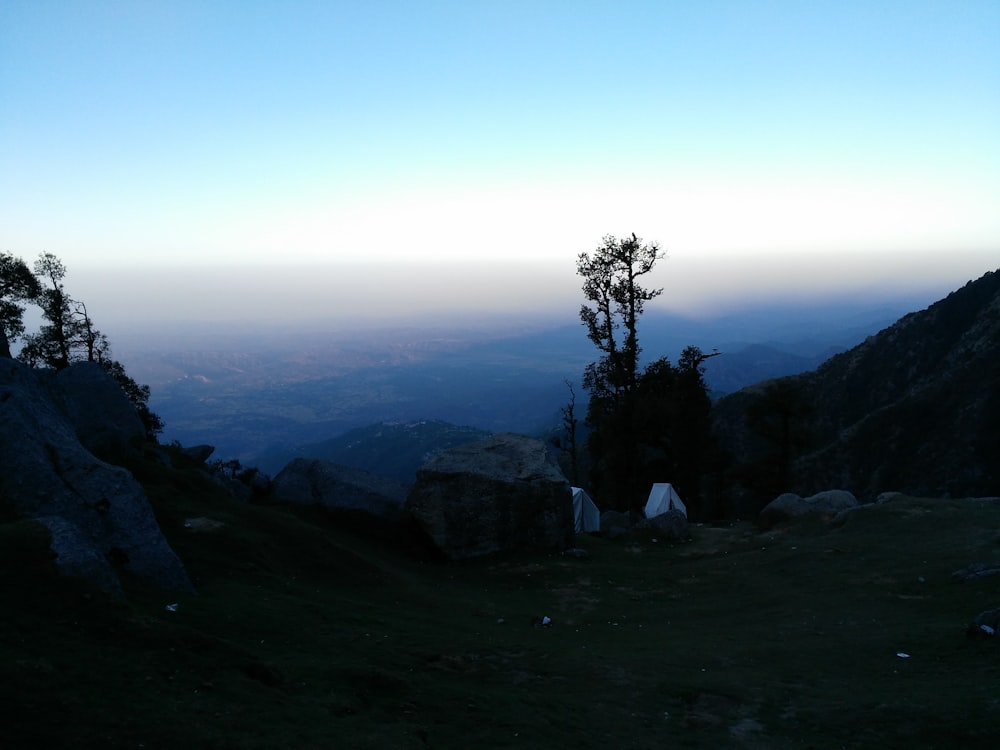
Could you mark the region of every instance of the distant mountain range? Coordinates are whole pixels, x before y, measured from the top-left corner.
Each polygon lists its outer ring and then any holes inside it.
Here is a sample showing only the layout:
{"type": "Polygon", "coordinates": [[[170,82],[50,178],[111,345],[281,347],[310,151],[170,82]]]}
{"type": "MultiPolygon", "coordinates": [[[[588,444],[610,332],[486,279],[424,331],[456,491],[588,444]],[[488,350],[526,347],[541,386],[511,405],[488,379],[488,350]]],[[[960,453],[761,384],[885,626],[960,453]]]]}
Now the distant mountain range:
{"type": "Polygon", "coordinates": [[[992,272],[956,291],[922,311],[908,314],[891,326],[806,373],[758,383],[718,400],[714,406],[715,433],[736,465],[727,490],[736,498],[756,495],[756,502],[766,502],[779,492],[792,491],[803,495],[830,488],[846,489],[869,501],[883,491],[900,491],[923,496],[951,496],[1000,495],[1000,272],[992,272]]]}
{"type": "MultiPolygon", "coordinates": [[[[401,326],[361,330],[252,326],[154,330],[134,340],[124,339],[119,349],[133,377],[152,386],[151,406],[166,422],[165,441],[215,444],[217,458],[236,458],[274,473],[279,456],[293,456],[359,428],[386,423],[446,422],[485,432],[511,431],[534,435],[549,433],[560,421],[559,411],[569,400],[568,382],[575,388],[579,405],[586,400],[578,380],[595,353],[579,322],[563,321],[498,322],[494,328],[408,328],[401,326]]],[[[830,355],[854,345],[910,310],[899,302],[864,308],[848,305],[777,306],[698,320],[653,310],[644,316],[640,335],[644,358],[676,357],[687,344],[722,353],[707,362],[706,380],[716,397],[758,381],[813,369],[830,355]]]]}

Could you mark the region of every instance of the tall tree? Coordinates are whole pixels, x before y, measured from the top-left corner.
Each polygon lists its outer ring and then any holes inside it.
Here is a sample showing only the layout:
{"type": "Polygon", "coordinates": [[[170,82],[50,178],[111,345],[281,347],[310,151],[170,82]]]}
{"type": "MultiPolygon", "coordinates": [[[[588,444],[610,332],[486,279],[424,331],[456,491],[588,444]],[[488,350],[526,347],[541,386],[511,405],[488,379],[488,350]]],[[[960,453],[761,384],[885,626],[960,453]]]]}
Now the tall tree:
{"type": "Polygon", "coordinates": [[[577,437],[579,421],[576,412],[576,393],[572,382],[567,379],[565,383],[569,392],[569,401],[560,411],[562,418],[562,432],[552,437],[551,444],[560,451],[559,461],[562,468],[568,473],[571,483],[575,486],[580,485],[579,456],[577,437]]]}
{"type": "Polygon", "coordinates": [[[139,384],[128,375],[121,363],[111,358],[111,348],[107,337],[95,327],[85,304],[69,296],[63,282],[67,272],[63,263],[52,253],[43,253],[34,264],[34,275],[36,287],[35,302],[41,309],[45,323],[37,333],[25,336],[19,359],[32,366],[44,366],[59,370],[64,369],[74,362],[86,361],[97,362],[116,381],[135,408],[146,429],[147,436],[152,439],[163,430],[163,422],[148,406],[150,391],[148,386],[139,384]]]}
{"type": "Polygon", "coordinates": [[[600,360],[589,365],[585,371],[584,384],[591,392],[616,399],[636,388],[640,350],[638,339],[638,322],[646,303],[662,293],[662,289],[646,289],[639,284],[640,279],[652,271],[656,262],[664,256],[657,243],[645,243],[633,233],[630,238],[620,239],[607,234],[592,255],[585,252],[578,255],[577,272],[584,279],[583,290],[588,303],[581,306],[580,317],[587,329],[588,337],[602,353],[600,360]]]}
{"type": "Polygon", "coordinates": [[[589,337],[602,354],[599,360],[585,368],[584,385],[590,393],[586,423],[590,430],[586,446],[590,457],[590,488],[601,506],[639,511],[653,482],[669,481],[678,486],[692,514],[697,516],[701,503],[701,482],[711,454],[710,403],[704,377],[704,362],[719,352],[706,354],[693,345],[685,348],[676,367],[665,356],[656,359],[640,370],[638,324],[646,302],[658,297],[662,290],[644,288],[640,282],[664,255],[656,243],[646,244],[634,234],[622,241],[607,235],[593,256],[585,253],[578,257],[577,270],[584,279],[583,290],[590,304],[581,306],[580,315],[589,337]]]}
{"type": "Polygon", "coordinates": [[[27,336],[20,357],[33,366],[43,365],[58,370],[68,367],[72,357],[74,338],[78,332],[73,313],[73,301],[66,293],[63,282],[67,272],[64,264],[52,253],[42,253],[34,265],[34,273],[40,284],[40,291],[35,300],[36,304],[40,307],[45,321],[38,333],[27,336]]]}
{"type": "Polygon", "coordinates": [[[33,300],[39,295],[41,288],[36,278],[23,260],[5,252],[0,254],[0,357],[11,358],[10,344],[24,333],[23,315],[25,311],[22,302],[33,300]]]}
{"type": "Polygon", "coordinates": [[[588,303],[581,306],[580,317],[587,330],[588,337],[601,353],[600,359],[585,368],[583,385],[591,393],[586,417],[590,433],[587,443],[591,461],[591,488],[605,507],[634,507],[638,504],[636,407],[635,396],[639,381],[639,354],[638,322],[646,303],[659,295],[663,289],[647,289],[640,284],[642,277],[650,273],[663,254],[656,242],[648,244],[634,234],[622,240],[608,234],[593,254],[581,253],[577,262],[577,272],[583,279],[583,291],[588,303]]]}
{"type": "Polygon", "coordinates": [[[84,303],[74,299],[66,292],[63,280],[67,273],[65,265],[52,253],[43,253],[34,264],[34,273],[38,281],[39,289],[34,301],[41,309],[45,323],[36,334],[26,335],[20,358],[33,366],[45,366],[60,370],[66,368],[73,361],[102,361],[110,355],[110,346],[106,336],[95,328],[84,303]]]}

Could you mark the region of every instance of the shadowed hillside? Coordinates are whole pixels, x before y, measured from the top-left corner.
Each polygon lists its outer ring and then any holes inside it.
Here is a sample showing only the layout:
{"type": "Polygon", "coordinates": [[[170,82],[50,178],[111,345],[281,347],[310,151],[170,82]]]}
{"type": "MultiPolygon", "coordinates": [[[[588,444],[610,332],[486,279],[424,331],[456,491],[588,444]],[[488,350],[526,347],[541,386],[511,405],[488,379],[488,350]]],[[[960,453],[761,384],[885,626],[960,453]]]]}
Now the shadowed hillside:
{"type": "Polygon", "coordinates": [[[79,580],[56,576],[43,527],[27,520],[0,523],[0,580],[6,597],[0,612],[0,697],[5,715],[3,747],[18,750],[41,747],[106,748],[412,748],[761,748],[994,748],[998,711],[995,693],[996,642],[965,637],[966,624],[995,604],[993,578],[957,583],[951,573],[977,562],[997,563],[998,504],[904,498],[856,511],[840,529],[808,524],[758,535],[748,524],[693,527],[691,540],[673,545],[651,538],[617,542],[583,534],[576,540],[588,558],[536,553],[508,555],[461,564],[432,564],[413,557],[401,543],[349,532],[340,516],[310,509],[239,503],[197,470],[151,463],[131,466],[146,488],[163,531],[189,571],[198,594],[175,594],[131,585],[128,599],[115,599],[79,580]]]}
{"type": "Polygon", "coordinates": [[[849,490],[860,498],[871,499],[884,490],[939,496],[1000,495],[1000,311],[1000,273],[992,272],[956,291],[922,311],[909,314],[890,327],[805,374],[757,384],[722,399],[714,406],[715,434],[737,460],[737,487],[766,502],[779,492],[792,491],[806,494],[833,486],[849,490]]]}

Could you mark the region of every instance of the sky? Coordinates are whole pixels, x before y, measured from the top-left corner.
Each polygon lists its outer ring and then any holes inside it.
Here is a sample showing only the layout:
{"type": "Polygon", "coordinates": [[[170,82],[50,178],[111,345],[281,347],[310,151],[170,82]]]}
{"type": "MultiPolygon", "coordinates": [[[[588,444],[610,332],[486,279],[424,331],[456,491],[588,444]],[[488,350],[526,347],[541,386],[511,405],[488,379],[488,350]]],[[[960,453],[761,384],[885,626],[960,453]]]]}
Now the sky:
{"type": "Polygon", "coordinates": [[[565,309],[572,317],[582,300],[574,259],[606,236],[637,234],[667,251],[650,283],[665,290],[656,304],[703,314],[764,300],[926,292],[928,301],[1000,265],[1000,6],[996,0],[645,2],[239,1],[0,0],[0,249],[31,261],[42,252],[53,252],[68,266],[67,290],[111,321],[400,316],[432,311],[565,309]]]}

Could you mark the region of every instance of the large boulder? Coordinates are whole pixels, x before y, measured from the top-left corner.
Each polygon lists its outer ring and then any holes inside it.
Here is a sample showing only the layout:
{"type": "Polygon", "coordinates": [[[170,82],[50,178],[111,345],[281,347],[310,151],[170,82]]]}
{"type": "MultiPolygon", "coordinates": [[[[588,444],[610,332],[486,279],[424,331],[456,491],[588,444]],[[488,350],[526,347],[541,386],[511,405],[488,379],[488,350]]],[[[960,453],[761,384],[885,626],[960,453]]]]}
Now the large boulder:
{"type": "Polygon", "coordinates": [[[146,440],[146,430],[133,404],[128,400],[120,386],[95,362],[80,362],[55,373],[39,372],[49,386],[53,399],[68,420],[83,447],[101,459],[113,463],[121,463],[131,453],[141,448],[146,440]]]}
{"type": "MultiPolygon", "coordinates": [[[[48,528],[57,567],[63,573],[85,577],[116,594],[122,592],[120,572],[167,589],[192,590],[192,586],[183,567],[161,533],[143,489],[126,469],[101,461],[81,443],[80,432],[85,431],[90,408],[76,403],[72,388],[60,390],[54,381],[77,383],[75,374],[57,378],[50,372],[34,370],[7,358],[0,360],[0,502],[9,506],[17,515],[37,520],[48,528]]],[[[111,394],[91,367],[87,367],[80,380],[94,383],[97,392],[111,394]]],[[[126,426],[121,434],[110,427],[100,429],[104,446],[117,442],[117,438],[104,440],[113,434],[124,435],[132,428],[126,426]]],[[[111,413],[119,413],[118,406],[110,404],[111,413]]]]}
{"type": "Polygon", "coordinates": [[[671,509],[666,512],[644,520],[645,524],[665,540],[672,541],[686,540],[689,534],[689,522],[685,513],[677,509],[671,509]]]}
{"type": "Polygon", "coordinates": [[[827,490],[805,498],[793,493],[783,493],[762,509],[758,517],[758,526],[768,529],[780,524],[812,516],[820,516],[831,520],[844,512],[858,507],[859,503],[853,494],[844,490],[827,490]]]}
{"type": "Polygon", "coordinates": [[[339,465],[325,460],[300,458],[292,461],[284,467],[274,479],[271,486],[271,498],[279,502],[311,505],[319,504],[332,509],[362,511],[378,517],[391,518],[399,512],[406,498],[408,487],[401,482],[372,474],[363,470],[339,465]]]}
{"type": "Polygon", "coordinates": [[[545,443],[515,434],[499,434],[482,441],[453,448],[434,457],[417,472],[417,480],[408,497],[405,506],[438,548],[450,559],[457,560],[486,555],[512,549],[565,549],[571,546],[574,530],[571,488],[561,471],[549,460],[545,443]]]}
{"type": "Polygon", "coordinates": [[[196,463],[203,464],[207,462],[209,458],[215,451],[215,446],[204,444],[199,444],[194,446],[182,447],[182,454],[196,463]]]}
{"type": "Polygon", "coordinates": [[[632,521],[630,513],[611,510],[601,512],[600,523],[600,531],[609,538],[614,539],[622,537],[628,534],[632,525],[632,521]]]}
{"type": "Polygon", "coordinates": [[[968,636],[984,637],[983,636],[995,637],[1000,630],[1000,608],[994,608],[979,613],[975,619],[967,625],[966,632],[968,636]]]}

